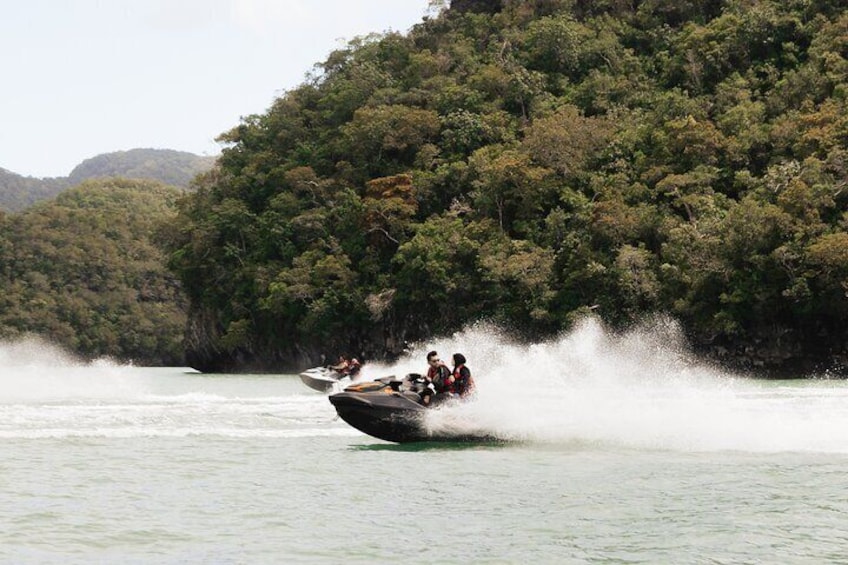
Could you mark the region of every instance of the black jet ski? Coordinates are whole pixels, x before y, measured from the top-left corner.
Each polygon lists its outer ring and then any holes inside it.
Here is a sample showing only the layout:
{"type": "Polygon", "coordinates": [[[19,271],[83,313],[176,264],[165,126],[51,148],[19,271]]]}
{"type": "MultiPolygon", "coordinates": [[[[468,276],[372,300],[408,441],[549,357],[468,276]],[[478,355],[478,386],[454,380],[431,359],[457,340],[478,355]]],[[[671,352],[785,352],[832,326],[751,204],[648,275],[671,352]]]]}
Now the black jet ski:
{"type": "Polygon", "coordinates": [[[470,434],[465,432],[429,429],[426,423],[426,414],[430,411],[457,401],[442,398],[438,395],[432,395],[432,387],[419,374],[410,374],[400,380],[393,376],[351,385],[342,392],[329,395],[329,399],[342,419],[351,426],[369,435],[386,441],[400,443],[428,441],[490,441],[496,439],[484,434],[470,434]],[[426,407],[422,401],[426,395],[432,398],[426,407]]]}

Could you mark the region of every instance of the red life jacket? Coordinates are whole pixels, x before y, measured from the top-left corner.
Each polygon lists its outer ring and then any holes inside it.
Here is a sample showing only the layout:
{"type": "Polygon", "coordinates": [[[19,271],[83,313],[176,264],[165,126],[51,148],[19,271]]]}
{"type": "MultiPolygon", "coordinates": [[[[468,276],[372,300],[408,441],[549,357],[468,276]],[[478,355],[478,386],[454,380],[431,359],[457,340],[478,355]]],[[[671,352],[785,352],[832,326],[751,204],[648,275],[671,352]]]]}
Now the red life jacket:
{"type": "Polygon", "coordinates": [[[453,392],[458,393],[460,397],[464,397],[470,394],[474,391],[475,385],[469,369],[464,364],[456,366],[453,373],[454,381],[452,386],[453,392]]]}

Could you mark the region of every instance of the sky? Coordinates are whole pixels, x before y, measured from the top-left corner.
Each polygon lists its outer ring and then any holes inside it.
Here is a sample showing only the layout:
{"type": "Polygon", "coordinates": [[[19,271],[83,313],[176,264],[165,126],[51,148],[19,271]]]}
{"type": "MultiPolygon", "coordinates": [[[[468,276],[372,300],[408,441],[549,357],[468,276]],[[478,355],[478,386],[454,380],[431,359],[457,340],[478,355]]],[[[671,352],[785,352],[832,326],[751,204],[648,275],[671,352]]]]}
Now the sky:
{"type": "Polygon", "coordinates": [[[276,98],[305,81],[313,66],[357,36],[390,30],[405,32],[428,14],[429,0],[0,0],[0,168],[25,176],[42,177],[67,176],[78,163],[102,153],[139,148],[174,149],[204,155],[217,155],[221,148],[213,139],[239,124],[242,117],[265,112],[276,98]]]}

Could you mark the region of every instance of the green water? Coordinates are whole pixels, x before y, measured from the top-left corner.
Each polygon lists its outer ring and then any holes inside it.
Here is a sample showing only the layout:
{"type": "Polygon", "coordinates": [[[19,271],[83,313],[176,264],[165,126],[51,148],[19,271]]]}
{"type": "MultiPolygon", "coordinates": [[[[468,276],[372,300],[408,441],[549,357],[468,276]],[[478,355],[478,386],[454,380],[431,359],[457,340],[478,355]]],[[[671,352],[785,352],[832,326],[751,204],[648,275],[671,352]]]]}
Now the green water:
{"type": "MultiPolygon", "coordinates": [[[[497,423],[497,432],[512,438],[503,444],[452,444],[397,446],[364,436],[337,419],[325,396],[305,388],[295,376],[215,376],[187,374],[179,370],[93,366],[53,369],[20,366],[5,370],[0,381],[0,562],[12,563],[848,563],[848,494],[843,477],[848,459],[848,388],[841,381],[764,382],[707,380],[654,384],[644,396],[608,380],[565,384],[544,394],[496,398],[482,395],[479,406],[464,416],[497,423]]],[[[498,390],[496,380],[481,377],[480,387],[498,390]]]]}

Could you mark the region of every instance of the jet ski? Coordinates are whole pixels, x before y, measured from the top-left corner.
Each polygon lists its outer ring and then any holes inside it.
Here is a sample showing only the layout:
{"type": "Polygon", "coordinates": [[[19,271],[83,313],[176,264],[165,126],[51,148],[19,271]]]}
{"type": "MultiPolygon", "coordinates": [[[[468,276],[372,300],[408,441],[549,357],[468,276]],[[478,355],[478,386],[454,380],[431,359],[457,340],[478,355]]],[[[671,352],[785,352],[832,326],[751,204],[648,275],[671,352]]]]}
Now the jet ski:
{"type": "Polygon", "coordinates": [[[303,383],[315,390],[321,392],[328,392],[345,384],[349,384],[350,380],[349,376],[341,374],[335,370],[327,367],[314,367],[303,372],[299,375],[303,383]]]}
{"type": "Polygon", "coordinates": [[[329,400],[334,406],[340,418],[353,427],[371,436],[390,442],[401,443],[431,441],[492,441],[497,439],[485,434],[471,433],[467,431],[430,429],[426,421],[428,412],[458,401],[444,399],[437,395],[431,395],[432,389],[421,375],[409,374],[401,380],[392,376],[348,386],[344,391],[329,395],[329,400]],[[428,405],[423,405],[423,398],[428,395],[432,398],[428,405]]]}

